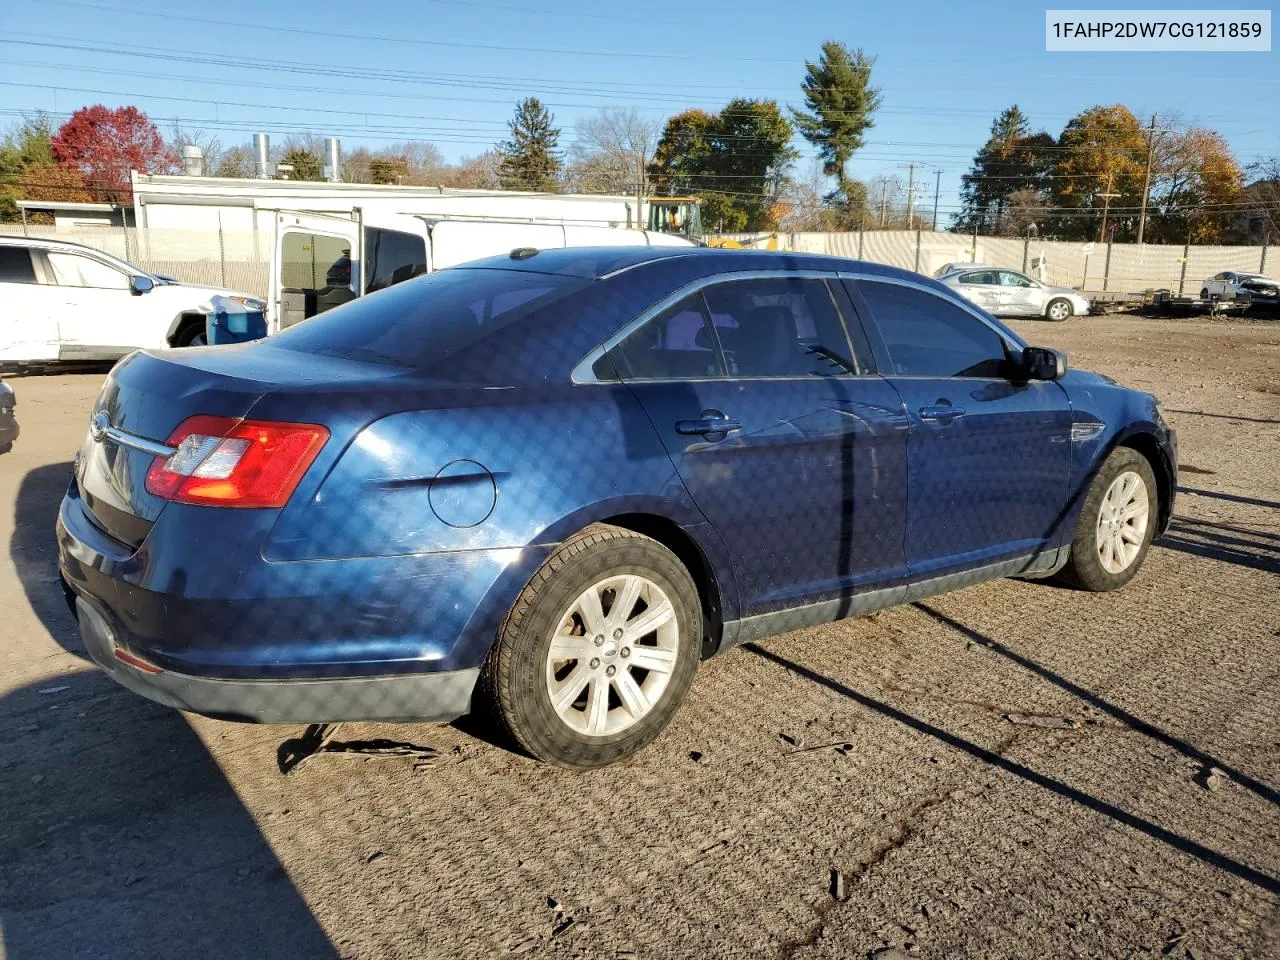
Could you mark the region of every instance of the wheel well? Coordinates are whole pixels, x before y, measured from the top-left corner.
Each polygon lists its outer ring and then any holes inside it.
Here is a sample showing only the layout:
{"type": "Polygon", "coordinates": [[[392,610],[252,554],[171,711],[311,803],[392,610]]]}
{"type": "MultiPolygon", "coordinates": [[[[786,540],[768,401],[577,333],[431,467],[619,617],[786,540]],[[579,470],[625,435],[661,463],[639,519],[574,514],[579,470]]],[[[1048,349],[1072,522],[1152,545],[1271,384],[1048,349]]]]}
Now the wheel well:
{"type": "Polygon", "coordinates": [[[697,588],[702,605],[704,633],[702,654],[704,658],[715,652],[719,645],[723,626],[723,611],[720,590],[710,564],[698,543],[676,523],[666,518],[651,514],[624,514],[606,518],[602,522],[631,530],[656,540],[672,552],[687,569],[697,588]]]}
{"type": "Polygon", "coordinates": [[[1130,436],[1121,442],[1119,446],[1133,449],[1147,459],[1156,478],[1159,500],[1159,522],[1158,531],[1163,530],[1168,521],[1173,498],[1171,465],[1167,461],[1159,443],[1153,435],[1144,433],[1130,436]]]}
{"type": "Polygon", "coordinates": [[[205,326],[205,316],[198,313],[183,313],[178,316],[178,323],[172,335],[168,338],[169,346],[176,347],[184,338],[184,334],[193,326],[199,326],[202,330],[205,326]]]}

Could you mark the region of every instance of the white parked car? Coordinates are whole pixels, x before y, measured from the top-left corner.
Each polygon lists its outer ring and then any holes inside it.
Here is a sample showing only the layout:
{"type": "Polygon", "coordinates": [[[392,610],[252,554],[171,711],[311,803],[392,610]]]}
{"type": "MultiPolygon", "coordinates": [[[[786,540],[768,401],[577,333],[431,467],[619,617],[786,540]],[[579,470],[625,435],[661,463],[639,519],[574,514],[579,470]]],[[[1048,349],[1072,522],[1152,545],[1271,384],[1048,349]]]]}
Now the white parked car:
{"type": "Polygon", "coordinates": [[[1200,294],[1202,299],[1208,299],[1212,296],[1223,298],[1232,298],[1247,292],[1255,302],[1274,303],[1280,300],[1280,282],[1257,273],[1232,271],[1223,271],[1206,280],[1200,294]]]}
{"type": "Polygon", "coordinates": [[[1062,321],[1075,314],[1089,314],[1090,301],[1071,288],[1047,286],[1016,271],[1000,268],[982,267],[977,269],[955,271],[940,278],[940,282],[954,288],[963,296],[996,316],[1042,316],[1055,321],[1062,321]]]}
{"type": "Polygon", "coordinates": [[[17,236],[0,236],[0,365],[13,366],[72,360],[115,360],[138,348],[159,349],[203,343],[210,298],[219,295],[240,301],[250,310],[264,310],[265,302],[249,294],[181,283],[151,274],[101,251],[77,243],[17,236]]]}

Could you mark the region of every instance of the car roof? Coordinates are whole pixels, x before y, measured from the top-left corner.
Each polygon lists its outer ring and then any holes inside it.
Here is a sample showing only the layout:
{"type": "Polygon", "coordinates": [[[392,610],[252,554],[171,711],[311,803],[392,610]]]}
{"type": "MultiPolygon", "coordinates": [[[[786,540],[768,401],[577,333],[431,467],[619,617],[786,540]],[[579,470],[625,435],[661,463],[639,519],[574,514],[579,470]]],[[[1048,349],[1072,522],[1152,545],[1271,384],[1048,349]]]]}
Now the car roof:
{"type": "Polygon", "coordinates": [[[832,256],[778,251],[700,247],[578,247],[547,249],[528,254],[523,250],[459,265],[447,269],[504,269],[573,276],[589,279],[605,279],[639,267],[682,261],[696,272],[706,275],[751,270],[814,270],[828,272],[844,270],[859,273],[911,279],[918,282],[931,282],[931,278],[907,270],[876,263],[832,256]]]}
{"type": "Polygon", "coordinates": [[[36,237],[17,235],[0,235],[0,245],[17,245],[46,248],[60,247],[73,248],[96,254],[104,254],[102,250],[77,242],[56,238],[36,237]]]}

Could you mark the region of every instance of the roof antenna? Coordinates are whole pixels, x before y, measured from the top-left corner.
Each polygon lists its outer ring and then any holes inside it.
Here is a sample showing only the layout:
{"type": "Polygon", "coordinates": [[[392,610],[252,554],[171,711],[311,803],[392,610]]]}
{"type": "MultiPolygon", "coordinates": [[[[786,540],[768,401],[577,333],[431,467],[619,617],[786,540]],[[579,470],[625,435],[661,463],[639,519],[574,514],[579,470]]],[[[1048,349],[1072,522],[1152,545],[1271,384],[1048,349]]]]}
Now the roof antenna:
{"type": "Polygon", "coordinates": [[[513,260],[523,260],[528,259],[534,256],[539,252],[537,247],[520,247],[512,250],[509,257],[513,260]]]}

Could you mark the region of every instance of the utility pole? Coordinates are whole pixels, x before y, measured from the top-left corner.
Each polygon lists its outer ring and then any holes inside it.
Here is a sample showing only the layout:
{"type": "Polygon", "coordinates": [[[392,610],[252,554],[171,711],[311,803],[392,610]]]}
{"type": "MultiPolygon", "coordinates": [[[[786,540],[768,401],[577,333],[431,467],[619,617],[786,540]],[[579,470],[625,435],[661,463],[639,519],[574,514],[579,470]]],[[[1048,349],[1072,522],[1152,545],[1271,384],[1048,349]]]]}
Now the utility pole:
{"type": "Polygon", "coordinates": [[[935,172],[935,192],[933,208],[932,229],[935,233],[937,230],[938,204],[939,200],[941,171],[940,169],[935,172]]]}
{"type": "Polygon", "coordinates": [[[1143,192],[1142,199],[1140,217],[1137,233],[1137,244],[1142,245],[1144,238],[1153,158],[1156,120],[1157,115],[1153,114],[1150,123],[1143,192]]]}
{"type": "Polygon", "coordinates": [[[907,190],[907,229],[914,229],[914,168],[917,164],[913,162],[908,164],[909,176],[907,190]]]}
{"type": "Polygon", "coordinates": [[[887,208],[887,192],[888,176],[881,177],[882,190],[880,216],[880,226],[883,230],[886,224],[887,208]]]}
{"type": "Polygon", "coordinates": [[[1108,178],[1107,191],[1100,195],[1104,200],[1104,209],[1098,242],[1105,242],[1107,221],[1109,212],[1109,205],[1110,199],[1121,196],[1119,194],[1111,192],[1113,178],[1112,171],[1108,171],[1108,178]]]}

